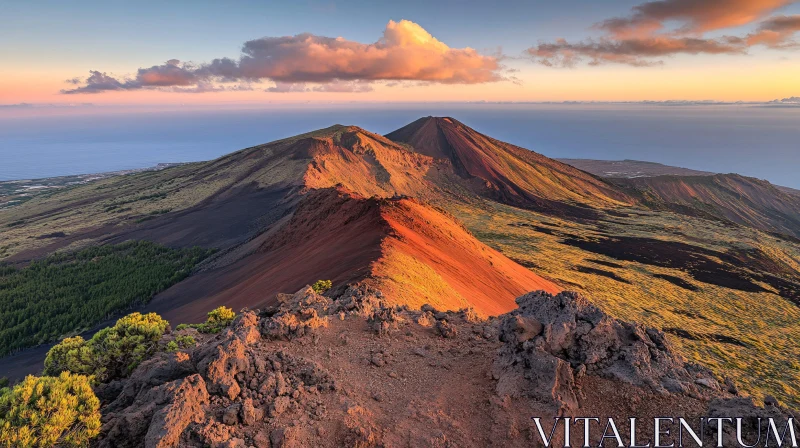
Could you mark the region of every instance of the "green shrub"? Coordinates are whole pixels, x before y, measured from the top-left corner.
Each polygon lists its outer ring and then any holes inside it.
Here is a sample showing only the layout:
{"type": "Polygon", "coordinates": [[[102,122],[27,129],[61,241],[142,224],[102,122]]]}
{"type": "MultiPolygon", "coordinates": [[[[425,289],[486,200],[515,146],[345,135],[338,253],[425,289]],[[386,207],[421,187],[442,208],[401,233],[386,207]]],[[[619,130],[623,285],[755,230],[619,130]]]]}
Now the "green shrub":
{"type": "Polygon", "coordinates": [[[50,349],[46,355],[44,373],[46,375],[54,376],[64,372],[70,372],[75,374],[90,375],[94,375],[96,368],[95,364],[96,354],[94,348],[89,344],[80,336],[63,339],[64,340],[50,349]]]}
{"type": "Polygon", "coordinates": [[[94,376],[98,381],[103,382],[127,376],[137,366],[158,349],[158,342],[169,326],[168,322],[155,313],[143,314],[136,312],[119,319],[115,325],[99,331],[89,341],[85,341],[80,337],[68,338],[52,348],[47,354],[44,373],[48,375],[56,375],[64,371],[94,376]]]}
{"type": "Polygon", "coordinates": [[[218,333],[232,322],[236,315],[236,313],[230,308],[225,306],[221,306],[208,313],[208,316],[206,322],[199,324],[180,324],[176,329],[181,330],[187,328],[196,328],[200,333],[209,334],[218,333]]]}
{"type": "Polygon", "coordinates": [[[88,445],[89,440],[98,435],[101,425],[99,408],[100,404],[91,388],[90,379],[85,376],[63,372],[57,377],[38,377],[30,376],[12,389],[4,389],[0,394],[0,446],[8,448],[48,448],[56,446],[65,447],[83,447],[88,445]]]}
{"type": "Polygon", "coordinates": [[[174,340],[169,342],[166,347],[166,351],[170,352],[174,352],[183,349],[190,348],[196,344],[196,340],[190,335],[178,335],[174,340]]]}
{"type": "Polygon", "coordinates": [[[196,340],[190,335],[178,335],[175,340],[178,346],[182,348],[190,348],[196,344],[196,340]]]}
{"type": "Polygon", "coordinates": [[[332,288],[332,281],[330,280],[318,280],[311,286],[314,291],[319,294],[322,294],[332,288]]]}

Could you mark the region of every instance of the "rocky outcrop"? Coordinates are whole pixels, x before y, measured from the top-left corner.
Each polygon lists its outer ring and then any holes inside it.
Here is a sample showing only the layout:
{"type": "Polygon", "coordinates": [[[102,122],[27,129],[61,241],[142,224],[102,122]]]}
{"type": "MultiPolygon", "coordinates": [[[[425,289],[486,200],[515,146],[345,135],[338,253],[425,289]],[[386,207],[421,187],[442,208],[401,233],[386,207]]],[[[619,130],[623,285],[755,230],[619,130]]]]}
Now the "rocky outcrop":
{"type": "Polygon", "coordinates": [[[748,424],[757,424],[757,418],[782,415],[786,412],[770,399],[765,409],[731,395],[732,384],[725,382],[725,388],[706,370],[687,364],[672,351],[662,333],[609,317],[576,293],[529,293],[517,299],[518,309],[499,318],[483,320],[472,311],[443,312],[424,304],[419,311],[388,305],[381,294],[364,285],[347,289],[338,299],[321,295],[308,288],[283,296],[275,307],[264,311],[244,311],[218,335],[200,335],[197,346],[178,353],[161,353],[140,365],[128,379],[101,387],[104,399],[102,433],[94,444],[99,447],[199,447],[224,448],[327,446],[485,446],[495,441],[508,446],[531,446],[535,440],[530,415],[572,414],[586,408],[586,398],[596,389],[580,387],[602,384],[610,388],[602,403],[588,403],[591,409],[610,409],[628,401],[633,390],[637,403],[684,403],[693,406],[713,399],[710,416],[732,414],[748,416],[748,424]]]}
{"type": "Polygon", "coordinates": [[[331,305],[331,299],[316,293],[309,285],[293,295],[282,294],[278,296],[279,304],[278,308],[274,310],[269,310],[265,313],[268,318],[263,320],[261,326],[261,332],[264,337],[270,339],[290,340],[304,335],[317,328],[327,326],[328,320],[327,315],[331,305]]]}
{"type": "Polygon", "coordinates": [[[142,390],[128,407],[118,412],[106,414],[99,447],[138,447],[143,445],[148,448],[163,448],[176,446],[183,431],[190,423],[202,421],[205,415],[204,406],[208,404],[209,398],[205,382],[199,375],[193,374],[185,378],[165,383],[150,389],[142,390]]]}
{"type": "Polygon", "coordinates": [[[717,390],[716,382],[710,372],[699,367],[686,364],[670,347],[663,333],[641,325],[617,320],[607,315],[577,293],[565,292],[555,295],[540,291],[527,294],[516,299],[520,308],[500,318],[500,339],[505,343],[495,366],[495,376],[499,377],[498,388],[501,394],[517,395],[524,394],[551,402],[561,413],[577,409],[580,392],[575,379],[588,374],[616,380],[632,386],[648,388],[659,393],[681,393],[697,396],[703,393],[697,386],[717,390]]]}
{"type": "Polygon", "coordinates": [[[241,392],[241,388],[236,379],[237,375],[246,373],[249,367],[247,347],[259,340],[258,319],[254,312],[248,311],[237,317],[230,328],[224,330],[215,340],[201,348],[197,354],[197,369],[208,381],[209,392],[216,395],[223,395],[232,400],[237,398],[241,392]]]}

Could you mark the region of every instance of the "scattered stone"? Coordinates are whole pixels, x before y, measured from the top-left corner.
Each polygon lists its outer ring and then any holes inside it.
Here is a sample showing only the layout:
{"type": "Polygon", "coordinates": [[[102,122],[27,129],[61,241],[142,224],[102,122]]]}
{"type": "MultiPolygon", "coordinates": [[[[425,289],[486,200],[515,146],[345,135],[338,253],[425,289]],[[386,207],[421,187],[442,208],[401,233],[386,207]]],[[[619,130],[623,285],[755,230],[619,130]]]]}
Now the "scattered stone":
{"type": "Polygon", "coordinates": [[[222,422],[229,426],[233,426],[239,424],[239,415],[241,407],[241,404],[233,404],[225,409],[222,416],[222,422]]]}
{"type": "Polygon", "coordinates": [[[457,328],[449,323],[446,319],[436,320],[436,329],[441,336],[445,338],[455,338],[458,333],[457,328]]]}
{"type": "Polygon", "coordinates": [[[255,424],[263,419],[263,410],[254,406],[252,399],[248,398],[243,401],[240,410],[240,417],[243,424],[247,426],[251,426],[255,424]]]}
{"type": "Polygon", "coordinates": [[[700,378],[696,380],[695,379],[695,383],[703,386],[710,389],[717,390],[720,388],[718,382],[712,378],[700,378]]]}
{"type": "Polygon", "coordinates": [[[270,416],[274,418],[282,414],[288,410],[290,406],[291,402],[289,398],[284,396],[276,398],[271,406],[270,411],[270,416]]]}
{"type": "Polygon", "coordinates": [[[307,286],[291,296],[282,295],[279,299],[281,300],[278,311],[273,315],[262,320],[261,329],[261,334],[268,339],[289,340],[303,336],[319,328],[328,326],[328,315],[331,305],[331,300],[326,297],[316,293],[311,287],[307,286]]]}
{"type": "Polygon", "coordinates": [[[386,363],[383,353],[378,352],[374,352],[376,353],[373,353],[370,359],[371,364],[378,367],[383,367],[386,363]]]}

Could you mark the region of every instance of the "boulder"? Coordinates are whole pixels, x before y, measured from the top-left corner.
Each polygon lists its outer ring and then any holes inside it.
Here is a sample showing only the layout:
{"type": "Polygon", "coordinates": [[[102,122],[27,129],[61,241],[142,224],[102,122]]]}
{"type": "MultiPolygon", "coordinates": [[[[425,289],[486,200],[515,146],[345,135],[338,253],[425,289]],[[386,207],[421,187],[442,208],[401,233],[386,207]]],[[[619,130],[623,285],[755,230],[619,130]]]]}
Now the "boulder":
{"type": "Polygon", "coordinates": [[[106,414],[97,447],[120,448],[144,446],[150,448],[162,448],[178,446],[181,435],[190,423],[202,421],[205,415],[204,406],[208,404],[209,398],[203,378],[196,374],[169,382],[140,392],[130,405],[121,411],[106,414]]]}
{"type": "Polygon", "coordinates": [[[685,364],[684,360],[672,350],[663,334],[656,330],[610,317],[577,293],[565,291],[554,296],[541,290],[521,296],[516,301],[520,308],[501,317],[499,338],[504,344],[494,368],[494,376],[501,379],[498,383],[498,390],[511,395],[515,389],[538,399],[547,397],[555,407],[563,412],[574,408],[581,394],[576,386],[572,371],[613,379],[633,386],[649,388],[659,393],[675,393],[700,394],[699,384],[711,394],[717,392],[720,387],[709,370],[685,364]],[[696,376],[703,379],[695,381],[696,376]]]}
{"type": "Polygon", "coordinates": [[[307,286],[291,296],[284,295],[278,298],[281,302],[277,310],[270,316],[263,319],[261,325],[261,333],[266,339],[281,340],[290,340],[307,334],[320,327],[327,327],[329,320],[328,314],[331,310],[331,300],[326,297],[316,293],[311,287],[307,286]]]}

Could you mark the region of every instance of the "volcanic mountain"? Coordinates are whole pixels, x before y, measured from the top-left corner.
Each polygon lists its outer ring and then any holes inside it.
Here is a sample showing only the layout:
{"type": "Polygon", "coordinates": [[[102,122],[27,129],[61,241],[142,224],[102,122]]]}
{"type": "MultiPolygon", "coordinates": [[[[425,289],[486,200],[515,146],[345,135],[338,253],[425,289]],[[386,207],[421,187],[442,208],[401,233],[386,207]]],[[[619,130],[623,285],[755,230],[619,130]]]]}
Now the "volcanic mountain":
{"type": "Polygon", "coordinates": [[[656,208],[660,206],[678,210],[692,208],[717,218],[771,232],[775,232],[800,237],[800,197],[779,189],[767,181],[735,174],[719,174],[711,176],[662,176],[615,180],[619,185],[631,188],[634,195],[641,195],[644,204],[656,208]]]}
{"type": "Polygon", "coordinates": [[[561,215],[573,216],[592,215],[591,207],[607,208],[612,206],[631,205],[632,199],[604,180],[568,165],[529,150],[488,137],[452,118],[446,117],[425,117],[386,135],[389,139],[410,145],[417,152],[439,159],[449,160],[458,175],[469,181],[475,191],[499,201],[513,205],[561,215]]]}
{"type": "Polygon", "coordinates": [[[268,231],[239,250],[251,252],[232,264],[201,273],[158,296],[148,308],[169,319],[200,321],[209,308],[221,303],[236,308],[265,306],[273,303],[276,293],[301,287],[317,278],[331,279],[340,289],[350,284],[362,282],[386,292],[394,304],[417,308],[426,303],[441,309],[452,310],[472,307],[481,315],[497,315],[515,308],[514,298],[525,291],[538,290],[557,292],[561,289],[480,242],[447,214],[412,198],[366,198],[340,189],[329,188],[311,191],[301,200],[292,216],[273,231],[268,231]]]}
{"type": "Polygon", "coordinates": [[[800,237],[800,191],[791,188],[774,185],[767,181],[737,174],[719,174],[633,160],[611,161],[580,159],[561,159],[566,162],[600,176],[609,177],[612,182],[625,189],[643,204],[652,208],[666,208],[675,211],[721,219],[767,231],[800,237]]]}

